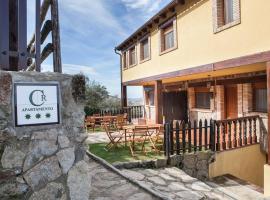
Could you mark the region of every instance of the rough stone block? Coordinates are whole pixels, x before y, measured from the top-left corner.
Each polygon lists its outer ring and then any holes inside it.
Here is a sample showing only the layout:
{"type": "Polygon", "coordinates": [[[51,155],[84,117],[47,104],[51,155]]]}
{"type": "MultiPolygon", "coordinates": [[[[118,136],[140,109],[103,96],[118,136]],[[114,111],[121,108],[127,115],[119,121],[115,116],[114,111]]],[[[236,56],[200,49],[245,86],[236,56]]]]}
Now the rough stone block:
{"type": "Polygon", "coordinates": [[[34,192],[29,199],[30,200],[66,200],[67,198],[67,197],[64,186],[60,183],[56,183],[52,182],[53,183],[49,183],[45,188],[40,190],[41,191],[34,192]]]}
{"type": "Polygon", "coordinates": [[[62,150],[57,153],[57,157],[62,168],[63,173],[66,174],[72,166],[75,160],[75,157],[74,148],[67,148],[62,150]]]}
{"type": "Polygon", "coordinates": [[[68,174],[67,183],[69,189],[70,195],[70,199],[73,200],[87,200],[89,199],[91,184],[91,172],[90,168],[87,163],[83,160],[79,162],[76,165],[71,168],[68,174]]]}
{"type": "Polygon", "coordinates": [[[35,190],[44,186],[49,182],[50,182],[56,179],[62,175],[61,170],[59,166],[58,160],[56,156],[54,156],[50,158],[44,160],[34,167],[28,171],[24,174],[24,178],[26,181],[31,187],[31,188],[35,190]]]}
{"type": "Polygon", "coordinates": [[[59,136],[58,137],[58,143],[61,149],[62,148],[66,148],[70,146],[70,142],[67,136],[61,135],[59,136]]]}
{"type": "Polygon", "coordinates": [[[2,156],[1,162],[3,167],[6,168],[11,168],[22,167],[23,161],[25,157],[25,154],[21,151],[15,148],[16,147],[7,146],[4,151],[4,152],[2,156]]]}

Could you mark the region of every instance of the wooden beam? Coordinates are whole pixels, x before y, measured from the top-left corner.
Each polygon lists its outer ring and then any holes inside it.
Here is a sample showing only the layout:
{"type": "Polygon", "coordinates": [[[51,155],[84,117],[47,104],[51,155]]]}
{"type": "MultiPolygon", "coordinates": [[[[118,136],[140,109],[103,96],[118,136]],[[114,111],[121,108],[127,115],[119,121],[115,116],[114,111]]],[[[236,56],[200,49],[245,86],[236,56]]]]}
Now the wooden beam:
{"type": "Polygon", "coordinates": [[[127,107],[127,86],[122,85],[121,88],[121,104],[122,108],[125,107],[127,107]]]}
{"type": "Polygon", "coordinates": [[[41,33],[41,44],[43,44],[49,34],[52,30],[52,22],[51,20],[47,20],[42,28],[41,33]]]}
{"type": "Polygon", "coordinates": [[[261,52],[259,53],[246,56],[230,59],[224,61],[208,64],[198,66],[189,68],[182,70],[175,71],[157,75],[138,79],[133,80],[126,82],[122,83],[125,85],[140,85],[144,82],[147,82],[159,80],[171,78],[180,77],[193,74],[197,74],[207,72],[211,72],[219,70],[232,68],[237,67],[244,65],[248,65],[258,63],[267,62],[270,58],[270,51],[265,51],[267,52],[261,52]]]}
{"type": "Polygon", "coordinates": [[[163,107],[163,98],[162,85],[162,81],[160,80],[156,81],[155,80],[154,97],[155,113],[155,119],[156,123],[162,124],[163,122],[163,111],[162,113],[163,107]]]}
{"type": "Polygon", "coordinates": [[[52,40],[54,52],[53,55],[53,60],[54,72],[57,72],[62,73],[62,64],[61,57],[60,38],[60,26],[59,21],[58,4],[58,0],[51,0],[51,9],[52,27],[52,40]]]}
{"type": "Polygon", "coordinates": [[[269,60],[266,64],[267,70],[267,98],[268,100],[267,99],[268,115],[268,163],[270,166],[270,62],[269,60]]]}

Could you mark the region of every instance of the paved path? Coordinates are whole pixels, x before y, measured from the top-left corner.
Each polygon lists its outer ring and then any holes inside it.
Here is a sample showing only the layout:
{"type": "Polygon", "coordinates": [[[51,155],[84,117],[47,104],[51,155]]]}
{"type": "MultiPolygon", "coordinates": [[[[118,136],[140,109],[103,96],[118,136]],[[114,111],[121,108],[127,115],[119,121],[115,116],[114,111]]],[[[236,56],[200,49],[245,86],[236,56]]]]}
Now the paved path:
{"type": "Polygon", "coordinates": [[[104,143],[110,142],[109,141],[109,139],[105,132],[90,132],[92,133],[88,133],[88,138],[86,139],[86,143],[89,144],[104,143]]]}
{"type": "Polygon", "coordinates": [[[158,199],[154,197],[153,196],[142,189],[133,184],[129,182],[124,178],[117,174],[105,168],[100,164],[90,159],[89,162],[89,166],[91,169],[91,187],[90,196],[89,200],[154,200],[158,199]]]}
{"type": "Polygon", "coordinates": [[[210,185],[191,177],[181,170],[177,168],[166,168],[164,169],[137,169],[127,170],[125,169],[121,171],[133,179],[138,181],[147,187],[155,191],[172,199],[177,200],[193,200],[210,199],[225,200],[229,199],[250,200],[255,200],[263,199],[263,195],[254,190],[251,190],[243,186],[240,186],[236,184],[233,187],[230,183],[231,188],[219,187],[216,185],[208,186],[210,185]],[[241,195],[241,191],[244,192],[241,195]]]}

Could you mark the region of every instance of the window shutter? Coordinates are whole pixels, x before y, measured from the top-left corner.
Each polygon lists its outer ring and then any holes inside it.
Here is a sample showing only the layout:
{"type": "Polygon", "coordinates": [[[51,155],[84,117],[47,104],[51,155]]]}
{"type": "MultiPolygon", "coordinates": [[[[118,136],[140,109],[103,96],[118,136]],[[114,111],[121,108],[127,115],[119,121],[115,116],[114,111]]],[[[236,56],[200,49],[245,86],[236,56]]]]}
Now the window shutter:
{"type": "Polygon", "coordinates": [[[234,21],[236,21],[240,20],[240,0],[233,0],[233,17],[234,21]]]}

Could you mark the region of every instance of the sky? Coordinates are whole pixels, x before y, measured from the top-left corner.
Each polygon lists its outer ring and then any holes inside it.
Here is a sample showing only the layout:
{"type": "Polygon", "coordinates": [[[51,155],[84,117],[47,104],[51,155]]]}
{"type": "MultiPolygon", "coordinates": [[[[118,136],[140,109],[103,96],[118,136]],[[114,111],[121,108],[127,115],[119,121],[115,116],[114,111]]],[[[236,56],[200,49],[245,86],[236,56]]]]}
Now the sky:
{"type": "MultiPolygon", "coordinates": [[[[169,0],[59,0],[60,27],[63,73],[76,74],[81,72],[88,76],[90,80],[94,80],[106,86],[111,95],[116,95],[120,96],[120,60],[119,55],[114,53],[114,48],[140,27],[145,22],[163,7],[171,1],[169,0]]],[[[35,0],[28,0],[28,41],[33,34],[35,19],[35,0]]],[[[128,87],[128,98],[138,98],[142,97],[142,88],[138,87],[128,87]]],[[[52,55],[41,65],[42,71],[52,71],[52,55]]],[[[50,36],[45,43],[50,42],[50,36]]]]}

